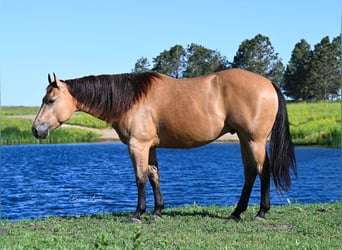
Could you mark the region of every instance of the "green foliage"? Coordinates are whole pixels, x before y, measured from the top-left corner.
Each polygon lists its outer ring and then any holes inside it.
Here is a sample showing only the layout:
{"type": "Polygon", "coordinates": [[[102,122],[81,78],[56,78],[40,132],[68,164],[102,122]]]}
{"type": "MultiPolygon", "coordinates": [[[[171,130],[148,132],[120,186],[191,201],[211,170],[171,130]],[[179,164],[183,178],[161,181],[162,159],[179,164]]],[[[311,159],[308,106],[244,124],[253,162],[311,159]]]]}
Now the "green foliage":
{"type": "Polygon", "coordinates": [[[138,59],[133,70],[131,71],[138,72],[145,72],[150,70],[150,63],[149,63],[147,58],[145,57],[140,57],[142,58],[138,59]]]}
{"type": "Polygon", "coordinates": [[[234,58],[232,65],[235,68],[240,68],[245,69],[264,76],[268,78],[272,81],[277,83],[281,83],[284,72],[284,67],[277,53],[275,53],[274,49],[268,37],[258,34],[252,39],[247,39],[242,42],[234,58]]]}
{"type": "Polygon", "coordinates": [[[160,73],[166,74],[175,78],[186,78],[199,76],[222,70],[228,68],[228,62],[226,57],[222,56],[218,51],[205,48],[203,46],[192,43],[185,49],[180,45],[176,45],[170,48],[170,50],[165,50],[158,55],[157,57],[153,58],[153,68],[149,70],[149,63],[146,57],[142,57],[137,61],[133,70],[135,72],[150,71],[148,70],[156,71],[160,73]]]}
{"type": "Polygon", "coordinates": [[[311,90],[306,81],[309,71],[310,62],[311,58],[311,52],[310,45],[303,39],[298,43],[296,44],[294,49],[292,52],[291,58],[286,68],[284,76],[284,83],[283,88],[285,91],[286,96],[293,98],[295,100],[307,100],[311,98],[311,93],[310,95],[311,90]]]}
{"type": "Polygon", "coordinates": [[[289,117],[291,135],[295,144],[308,145],[324,145],[337,147],[341,147],[341,103],[337,102],[316,102],[312,103],[291,103],[287,105],[289,117]]]}
{"type": "Polygon", "coordinates": [[[6,249],[267,249],[340,249],[341,224],[340,213],[341,206],[339,202],[330,204],[319,204],[301,205],[297,204],[286,206],[273,206],[268,214],[266,222],[253,221],[253,216],[258,212],[258,206],[250,206],[244,214],[242,222],[227,221],[228,215],[233,211],[234,207],[220,207],[216,206],[202,207],[196,205],[164,210],[163,218],[152,221],[149,214],[143,216],[143,224],[138,226],[125,223],[132,214],[126,213],[121,213],[110,215],[101,215],[74,217],[50,217],[45,219],[27,220],[16,222],[2,221],[1,248],[6,249]]]}
{"type": "Polygon", "coordinates": [[[1,144],[19,144],[34,143],[38,140],[35,140],[32,134],[31,129],[32,125],[32,121],[28,119],[12,119],[2,116],[1,121],[1,144]]]}
{"type": "Polygon", "coordinates": [[[185,55],[186,53],[184,48],[180,45],[176,45],[172,47],[171,46],[170,50],[165,50],[158,56],[154,58],[153,57],[153,61],[154,65],[152,70],[161,73],[169,75],[175,78],[180,78],[182,77],[185,65],[185,55]]]}
{"type": "Polygon", "coordinates": [[[312,60],[311,60],[309,72],[307,80],[312,90],[313,94],[313,99],[320,100],[328,100],[332,98],[336,98],[341,87],[342,74],[341,73],[341,41],[340,37],[336,37],[330,44],[329,37],[324,37],[320,43],[316,44],[312,53],[312,60]]]}
{"type": "Polygon", "coordinates": [[[217,72],[223,70],[227,68],[228,63],[227,59],[223,56],[217,51],[205,48],[205,47],[193,43],[188,46],[187,51],[187,66],[184,75],[185,78],[189,78],[199,76],[205,75],[210,73],[217,72]]]}
{"type": "Polygon", "coordinates": [[[340,94],[342,76],[341,71],[341,60],[340,35],[330,42],[328,37],[324,37],[319,44],[314,45],[314,50],[310,50],[310,45],[303,39],[298,43],[296,45],[292,53],[291,59],[287,67],[284,77],[284,83],[283,87],[286,95],[296,100],[322,100],[337,99],[340,94]]]}

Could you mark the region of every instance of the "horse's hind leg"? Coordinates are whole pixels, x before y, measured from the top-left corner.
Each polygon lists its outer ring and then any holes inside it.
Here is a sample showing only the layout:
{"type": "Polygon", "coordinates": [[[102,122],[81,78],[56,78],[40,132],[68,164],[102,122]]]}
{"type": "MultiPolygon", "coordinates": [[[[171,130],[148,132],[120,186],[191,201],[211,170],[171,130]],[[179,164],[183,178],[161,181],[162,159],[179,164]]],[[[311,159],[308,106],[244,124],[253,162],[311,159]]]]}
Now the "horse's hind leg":
{"type": "Polygon", "coordinates": [[[240,219],[240,214],[247,209],[248,203],[253,186],[257,175],[259,175],[261,182],[261,196],[260,209],[255,219],[265,219],[265,213],[269,210],[270,206],[270,178],[269,163],[268,158],[266,153],[266,149],[264,140],[261,140],[261,142],[252,141],[246,142],[241,138],[241,152],[243,160],[244,166],[244,171],[245,181],[243,189],[237,207],[230,217],[230,218],[235,219],[240,219]]]}
{"type": "Polygon", "coordinates": [[[255,218],[257,220],[264,220],[265,218],[265,214],[269,211],[270,207],[270,166],[268,157],[266,152],[265,160],[262,169],[259,175],[261,182],[261,192],[260,209],[255,218]]]}
{"type": "Polygon", "coordinates": [[[164,203],[162,195],[160,188],[160,177],[158,167],[158,163],[156,153],[156,149],[151,147],[149,155],[149,180],[153,190],[154,196],[155,205],[153,215],[155,217],[161,217],[161,212],[164,207],[164,203]]]}

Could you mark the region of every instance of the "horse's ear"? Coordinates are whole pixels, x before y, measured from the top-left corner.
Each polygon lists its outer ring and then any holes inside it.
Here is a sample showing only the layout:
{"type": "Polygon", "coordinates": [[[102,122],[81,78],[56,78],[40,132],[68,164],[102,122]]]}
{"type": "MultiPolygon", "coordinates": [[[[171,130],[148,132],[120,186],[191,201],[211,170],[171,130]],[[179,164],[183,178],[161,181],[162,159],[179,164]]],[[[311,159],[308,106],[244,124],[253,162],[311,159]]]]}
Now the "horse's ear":
{"type": "Polygon", "coordinates": [[[52,82],[52,80],[50,74],[48,74],[48,81],[50,85],[52,82]]]}
{"type": "Polygon", "coordinates": [[[56,77],[55,73],[53,73],[54,78],[54,82],[57,88],[60,88],[61,86],[59,79],[56,77]]]}
{"type": "Polygon", "coordinates": [[[54,72],[53,75],[53,79],[54,77],[53,81],[50,74],[48,74],[48,79],[50,86],[52,83],[53,87],[54,87],[58,88],[60,87],[59,85],[59,81],[54,72]]]}

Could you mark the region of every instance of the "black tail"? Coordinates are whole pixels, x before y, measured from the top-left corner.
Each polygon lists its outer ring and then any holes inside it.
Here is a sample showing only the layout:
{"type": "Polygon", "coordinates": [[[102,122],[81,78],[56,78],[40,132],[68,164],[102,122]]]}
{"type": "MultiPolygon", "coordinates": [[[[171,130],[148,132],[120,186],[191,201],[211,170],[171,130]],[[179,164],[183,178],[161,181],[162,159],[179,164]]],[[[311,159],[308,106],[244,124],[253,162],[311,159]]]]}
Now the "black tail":
{"type": "Polygon", "coordinates": [[[276,189],[279,191],[280,189],[286,191],[290,188],[291,184],[290,173],[290,167],[297,178],[297,167],[294,150],[294,145],[292,142],[290,133],[289,124],[286,106],[286,101],[279,88],[276,84],[273,84],[278,96],[278,110],[275,122],[273,126],[271,135],[270,144],[270,155],[271,173],[272,173],[276,189]]]}

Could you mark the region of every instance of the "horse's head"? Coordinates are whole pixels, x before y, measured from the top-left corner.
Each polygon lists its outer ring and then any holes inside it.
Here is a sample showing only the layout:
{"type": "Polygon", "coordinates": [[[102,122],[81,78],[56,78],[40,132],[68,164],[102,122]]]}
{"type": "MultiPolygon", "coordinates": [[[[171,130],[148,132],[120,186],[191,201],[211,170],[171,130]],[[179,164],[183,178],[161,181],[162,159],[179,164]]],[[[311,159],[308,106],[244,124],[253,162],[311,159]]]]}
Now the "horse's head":
{"type": "Polygon", "coordinates": [[[48,75],[49,84],[47,88],[46,94],[42,101],[42,105],[38,114],[33,123],[32,132],[35,137],[40,139],[44,139],[48,137],[50,131],[58,127],[63,123],[69,119],[76,110],[76,101],[73,97],[69,92],[66,83],[56,78],[54,73],[54,80],[51,79],[50,75],[48,75]]]}

